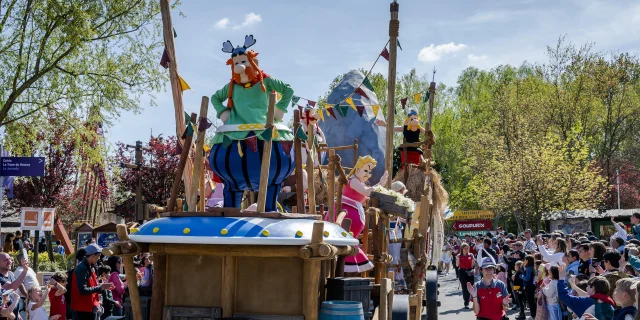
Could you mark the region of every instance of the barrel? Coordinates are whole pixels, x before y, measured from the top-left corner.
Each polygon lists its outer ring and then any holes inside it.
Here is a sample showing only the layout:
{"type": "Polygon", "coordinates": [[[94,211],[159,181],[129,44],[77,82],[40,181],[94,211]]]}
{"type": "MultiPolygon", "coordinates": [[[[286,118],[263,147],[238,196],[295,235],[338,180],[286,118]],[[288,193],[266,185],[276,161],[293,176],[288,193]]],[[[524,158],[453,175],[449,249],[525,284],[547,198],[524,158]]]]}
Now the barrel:
{"type": "Polygon", "coordinates": [[[323,302],[321,307],[319,316],[319,320],[364,320],[364,314],[361,302],[353,301],[344,301],[336,300],[334,301],[327,301],[323,302]]]}

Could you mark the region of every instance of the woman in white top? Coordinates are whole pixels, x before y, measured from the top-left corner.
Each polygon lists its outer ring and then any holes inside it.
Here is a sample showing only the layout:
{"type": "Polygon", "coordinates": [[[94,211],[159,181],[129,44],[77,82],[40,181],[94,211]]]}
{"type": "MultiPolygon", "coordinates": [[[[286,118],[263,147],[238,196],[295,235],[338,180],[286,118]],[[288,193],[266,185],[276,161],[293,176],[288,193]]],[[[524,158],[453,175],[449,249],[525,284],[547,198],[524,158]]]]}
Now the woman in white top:
{"type": "Polygon", "coordinates": [[[611,239],[621,238],[626,241],[628,236],[624,223],[620,222],[615,222],[615,220],[613,216],[611,218],[611,222],[612,222],[616,230],[616,234],[615,232],[611,237],[611,239]]]}
{"type": "Polygon", "coordinates": [[[541,236],[538,236],[537,242],[539,251],[542,255],[543,259],[546,263],[546,267],[547,269],[553,266],[558,266],[563,265],[563,258],[568,250],[567,245],[565,240],[557,236],[556,239],[550,238],[549,241],[549,248],[554,253],[550,253],[547,249],[544,244],[541,236]]]}
{"type": "Polygon", "coordinates": [[[542,292],[546,299],[546,306],[548,313],[548,320],[562,320],[562,312],[559,303],[559,298],[557,288],[559,276],[559,271],[558,266],[551,266],[549,270],[549,275],[551,279],[547,285],[544,281],[542,287],[542,292]]]}

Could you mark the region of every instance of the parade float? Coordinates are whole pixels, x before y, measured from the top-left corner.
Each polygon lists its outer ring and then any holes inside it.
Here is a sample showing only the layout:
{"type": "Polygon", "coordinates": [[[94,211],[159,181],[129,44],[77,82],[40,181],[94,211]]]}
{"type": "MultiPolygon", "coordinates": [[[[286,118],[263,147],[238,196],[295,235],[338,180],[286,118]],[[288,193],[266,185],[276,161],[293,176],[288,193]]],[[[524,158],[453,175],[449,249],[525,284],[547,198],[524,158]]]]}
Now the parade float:
{"type": "MultiPolygon", "coordinates": [[[[246,36],[242,44],[234,47],[230,41],[223,42],[222,51],[231,55],[228,61],[232,74],[229,84],[214,93],[210,101],[224,125],[217,127],[206,160],[204,136],[211,125],[207,119],[209,98],[203,97],[199,115],[193,113],[185,119],[168,1],[161,0],[165,45],[165,64],[169,70],[176,112],[176,126],[182,151],[171,195],[165,207],[153,206],[161,216],[134,228],[118,225],[118,241],[103,250],[104,255],[121,255],[127,277],[135,278],[133,257],[143,252],[152,252],[154,267],[150,314],[142,314],[138,286],[128,285],[134,320],[151,319],[338,319],[338,315],[350,315],[350,319],[437,319],[437,261],[429,256],[439,257],[442,234],[442,217],[447,196],[432,166],[431,146],[436,143],[430,127],[436,83],[430,83],[429,120],[400,147],[420,146],[423,154],[419,157],[403,157],[404,169],[392,180],[388,176],[392,171],[394,107],[387,108],[386,122],[384,160],[359,152],[357,139],[352,145],[332,145],[330,136],[324,137],[316,125],[318,117],[344,115],[351,106],[361,117],[365,111],[375,115],[365,120],[374,128],[380,105],[367,105],[361,101],[375,94],[366,76],[353,92],[331,104],[320,105],[305,98],[314,111],[295,108],[293,129],[281,123],[291,101],[296,107],[302,98],[294,96],[290,86],[264,72],[256,60],[258,53],[252,50],[257,41],[252,35],[246,36]],[[208,166],[225,189],[217,197],[223,197],[222,206],[206,206],[204,196],[198,202],[199,191],[212,193],[204,178],[208,166]],[[285,211],[277,200],[282,191],[291,193],[292,187],[281,191],[282,186],[297,186],[291,210],[285,211]],[[407,270],[406,294],[396,294],[394,269],[407,270]],[[410,200],[401,193],[391,191],[392,181],[404,181],[409,192],[420,195],[410,200]],[[326,186],[326,203],[316,203],[316,179],[326,186]],[[374,188],[367,185],[376,167],[384,172],[374,188]],[[186,188],[186,206],[176,197],[182,180],[186,188]],[[341,157],[345,152],[353,155],[353,162],[344,163],[341,157]],[[410,177],[421,177],[419,183],[407,183],[410,177]],[[400,220],[406,223],[404,231],[397,227],[400,220]],[[293,181],[286,182],[295,171],[293,181]]],[[[394,102],[396,46],[399,29],[398,3],[391,3],[390,39],[381,55],[389,61],[389,106],[394,102]]]]}

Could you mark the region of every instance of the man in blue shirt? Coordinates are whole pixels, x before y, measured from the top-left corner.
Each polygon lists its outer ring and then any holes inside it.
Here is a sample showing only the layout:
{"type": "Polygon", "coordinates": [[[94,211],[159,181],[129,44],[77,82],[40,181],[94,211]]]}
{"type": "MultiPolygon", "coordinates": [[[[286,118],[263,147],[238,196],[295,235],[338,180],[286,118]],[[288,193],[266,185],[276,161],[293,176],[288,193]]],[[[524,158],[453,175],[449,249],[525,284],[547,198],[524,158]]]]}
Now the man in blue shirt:
{"type": "Polygon", "coordinates": [[[569,276],[573,275],[574,276],[579,274],[579,267],[580,263],[579,254],[577,250],[572,249],[567,252],[563,258],[563,262],[567,265],[566,271],[569,276]]]}

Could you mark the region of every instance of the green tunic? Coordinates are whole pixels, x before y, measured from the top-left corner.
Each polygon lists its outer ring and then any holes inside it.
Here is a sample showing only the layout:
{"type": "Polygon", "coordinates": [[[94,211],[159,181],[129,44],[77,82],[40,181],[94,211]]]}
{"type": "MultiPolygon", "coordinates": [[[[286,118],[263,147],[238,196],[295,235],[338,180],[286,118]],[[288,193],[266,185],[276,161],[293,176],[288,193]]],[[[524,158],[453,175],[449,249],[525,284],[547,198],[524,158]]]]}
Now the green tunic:
{"type": "MultiPolygon", "coordinates": [[[[234,105],[230,112],[226,125],[257,124],[266,124],[268,109],[268,96],[271,91],[275,91],[283,95],[281,99],[275,106],[286,113],[293,94],[293,90],[288,84],[273,78],[269,77],[263,80],[267,92],[263,92],[259,83],[245,89],[242,85],[234,84],[233,93],[232,97],[234,105]]],[[[211,102],[217,113],[218,117],[229,108],[221,103],[228,98],[229,83],[212,95],[211,102]]],[[[223,133],[233,140],[244,140],[251,131],[237,131],[233,132],[223,133]]],[[[279,137],[272,139],[275,141],[289,141],[293,140],[293,135],[290,131],[279,130],[279,137]]],[[[211,144],[219,144],[223,142],[223,134],[219,132],[214,137],[211,144]]],[[[257,136],[265,130],[254,130],[257,136]]],[[[283,121],[274,120],[275,124],[283,121]]]]}

